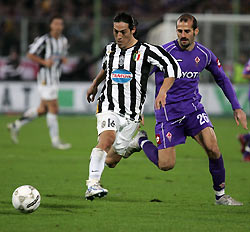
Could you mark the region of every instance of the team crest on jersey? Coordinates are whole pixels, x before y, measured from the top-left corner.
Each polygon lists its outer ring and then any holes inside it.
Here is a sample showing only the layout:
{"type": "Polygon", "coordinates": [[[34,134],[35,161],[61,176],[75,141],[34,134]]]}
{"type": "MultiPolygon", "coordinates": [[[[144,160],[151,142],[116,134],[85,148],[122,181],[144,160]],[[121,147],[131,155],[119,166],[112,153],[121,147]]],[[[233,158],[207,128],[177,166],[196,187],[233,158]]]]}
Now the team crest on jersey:
{"type": "Polygon", "coordinates": [[[114,82],[122,84],[129,82],[130,82],[133,76],[133,75],[130,71],[123,69],[118,69],[114,70],[111,74],[111,77],[114,82]]]}
{"type": "Polygon", "coordinates": [[[220,68],[221,66],[221,64],[218,58],[217,58],[216,62],[218,67],[220,68]]]}
{"type": "Polygon", "coordinates": [[[166,135],[166,136],[169,141],[170,143],[172,139],[172,135],[169,131],[166,135]]]}
{"type": "Polygon", "coordinates": [[[106,125],[106,121],[102,121],[101,126],[103,129],[106,125]]]}
{"type": "Polygon", "coordinates": [[[198,65],[199,61],[200,63],[200,58],[197,56],[195,59],[196,64],[198,65]]]}
{"type": "Polygon", "coordinates": [[[133,57],[134,61],[139,61],[140,57],[140,52],[136,51],[136,53],[134,53],[133,57]]]}
{"type": "Polygon", "coordinates": [[[155,135],[156,141],[156,142],[159,146],[161,143],[161,141],[160,136],[161,135],[157,134],[155,135]]]}

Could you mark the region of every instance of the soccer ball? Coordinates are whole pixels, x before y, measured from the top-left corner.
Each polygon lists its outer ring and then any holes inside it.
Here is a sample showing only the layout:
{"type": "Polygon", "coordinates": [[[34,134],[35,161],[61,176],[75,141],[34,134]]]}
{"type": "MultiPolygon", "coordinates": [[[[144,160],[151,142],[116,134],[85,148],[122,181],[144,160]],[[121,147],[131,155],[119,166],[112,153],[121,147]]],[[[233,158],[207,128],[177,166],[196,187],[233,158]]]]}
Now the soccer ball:
{"type": "Polygon", "coordinates": [[[13,192],[12,197],[12,203],[14,207],[15,208],[23,213],[30,213],[34,211],[39,207],[41,198],[40,195],[40,194],[37,189],[32,186],[28,185],[24,185],[19,187],[13,192]]]}

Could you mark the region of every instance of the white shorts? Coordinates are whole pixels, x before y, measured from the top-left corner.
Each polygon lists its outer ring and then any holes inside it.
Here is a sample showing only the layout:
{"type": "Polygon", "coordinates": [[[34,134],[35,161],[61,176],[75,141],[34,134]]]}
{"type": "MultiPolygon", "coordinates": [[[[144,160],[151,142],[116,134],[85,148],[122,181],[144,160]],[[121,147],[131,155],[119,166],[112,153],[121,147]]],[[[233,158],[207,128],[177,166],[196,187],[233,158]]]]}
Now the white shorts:
{"type": "Polygon", "coordinates": [[[108,130],[112,130],[116,131],[116,139],[113,145],[114,150],[120,155],[122,156],[124,155],[129,143],[132,139],[138,128],[140,124],[139,122],[135,122],[112,112],[105,112],[103,113],[99,113],[96,115],[97,119],[97,126],[98,136],[104,131],[108,130]]]}
{"type": "Polygon", "coordinates": [[[54,100],[58,98],[58,86],[52,85],[54,86],[48,86],[38,85],[38,91],[40,95],[40,98],[43,100],[54,100]]]}

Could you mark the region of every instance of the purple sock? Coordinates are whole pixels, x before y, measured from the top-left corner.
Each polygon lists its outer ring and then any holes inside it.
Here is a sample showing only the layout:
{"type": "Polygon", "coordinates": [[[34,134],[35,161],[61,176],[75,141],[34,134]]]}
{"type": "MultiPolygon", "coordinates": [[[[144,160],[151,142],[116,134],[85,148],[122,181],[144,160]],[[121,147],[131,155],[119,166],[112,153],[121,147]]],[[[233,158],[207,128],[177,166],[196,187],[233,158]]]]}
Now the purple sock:
{"type": "Polygon", "coordinates": [[[246,142],[249,142],[250,140],[250,133],[246,133],[248,134],[244,134],[243,136],[246,142]]]}
{"type": "MultiPolygon", "coordinates": [[[[209,170],[212,176],[213,182],[213,187],[215,191],[220,191],[225,188],[225,171],[224,164],[222,156],[222,154],[219,159],[209,159],[209,170]]],[[[220,198],[219,196],[218,198],[220,198]]],[[[216,197],[217,199],[217,196],[216,197]]]]}
{"type": "Polygon", "coordinates": [[[139,144],[141,147],[141,143],[146,140],[148,141],[144,143],[142,148],[144,152],[150,161],[153,162],[158,168],[158,150],[156,146],[150,141],[146,137],[143,137],[139,138],[139,144]]]}

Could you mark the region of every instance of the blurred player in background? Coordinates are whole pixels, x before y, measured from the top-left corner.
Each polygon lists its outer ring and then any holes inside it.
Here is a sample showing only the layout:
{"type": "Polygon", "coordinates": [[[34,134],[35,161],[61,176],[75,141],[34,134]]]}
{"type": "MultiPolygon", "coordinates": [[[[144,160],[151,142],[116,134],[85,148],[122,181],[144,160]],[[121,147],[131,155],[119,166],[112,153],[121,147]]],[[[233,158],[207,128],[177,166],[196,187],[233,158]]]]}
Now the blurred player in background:
{"type": "Polygon", "coordinates": [[[136,29],[137,22],[132,16],[126,13],[121,13],[115,16],[113,23],[113,34],[116,41],[109,44],[105,47],[103,61],[101,70],[94,80],[87,92],[87,98],[88,102],[93,102],[100,83],[105,80],[105,84],[98,99],[96,118],[97,116],[98,143],[96,147],[92,150],[89,167],[89,177],[86,183],[88,188],[85,194],[85,199],[92,200],[96,197],[104,197],[109,191],[100,186],[100,180],[104,167],[105,162],[110,167],[114,167],[121,159],[124,155],[128,145],[139,126],[146,96],[147,83],[151,66],[156,65],[159,69],[165,73],[163,83],[156,100],[160,102],[165,100],[166,87],[182,74],[177,61],[161,47],[139,42],[134,36],[136,29]]]}
{"type": "MultiPolygon", "coordinates": [[[[250,133],[246,133],[248,134],[242,134],[238,136],[238,138],[241,144],[241,151],[243,155],[243,161],[250,162],[250,133]]],[[[250,80],[250,59],[249,59],[244,68],[243,73],[243,78],[250,80]]],[[[250,88],[249,90],[249,103],[250,101],[250,88]]]]}
{"type": "MultiPolygon", "coordinates": [[[[199,73],[206,69],[211,72],[216,82],[220,87],[231,104],[237,125],[241,123],[244,128],[247,129],[246,115],[242,110],[230,81],[223,71],[221,64],[217,57],[208,49],[199,43],[195,42],[195,38],[199,31],[196,20],[191,14],[183,14],[177,19],[176,27],[178,39],[164,45],[163,48],[171,54],[180,64],[182,71],[182,78],[176,79],[172,86],[166,94],[166,103],[162,104],[155,103],[155,113],[156,121],[155,132],[157,147],[144,135],[139,133],[131,142],[127,150],[127,156],[142,149],[150,160],[160,169],[166,171],[174,168],[176,160],[176,151],[174,146],[185,143],[186,137],[190,136],[194,139],[203,147],[209,158],[209,169],[212,176],[214,190],[216,199],[214,203],[224,205],[243,205],[228,195],[225,195],[225,171],[222,156],[218,146],[216,137],[213,126],[208,117],[201,102],[201,96],[198,89],[199,77],[199,73]]],[[[163,78],[163,73],[155,67],[156,96],[161,88],[163,78]]]]}
{"type": "Polygon", "coordinates": [[[36,38],[30,46],[27,57],[33,61],[39,64],[40,68],[37,77],[38,90],[40,95],[41,101],[38,108],[31,108],[26,111],[21,118],[18,119],[14,122],[7,125],[14,143],[18,143],[18,132],[24,125],[30,122],[34,119],[45,114],[46,114],[47,123],[52,144],[53,147],[59,149],[68,149],[72,146],[67,143],[62,143],[59,136],[59,129],[57,116],[58,114],[58,95],[59,81],[62,69],[62,63],[67,63],[66,54],[67,56],[68,43],[66,37],[62,33],[64,26],[64,22],[61,16],[57,15],[52,17],[50,21],[50,32],[40,37],[36,38]]]}

